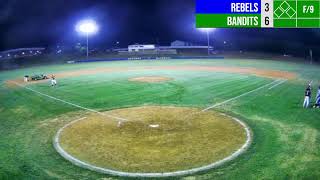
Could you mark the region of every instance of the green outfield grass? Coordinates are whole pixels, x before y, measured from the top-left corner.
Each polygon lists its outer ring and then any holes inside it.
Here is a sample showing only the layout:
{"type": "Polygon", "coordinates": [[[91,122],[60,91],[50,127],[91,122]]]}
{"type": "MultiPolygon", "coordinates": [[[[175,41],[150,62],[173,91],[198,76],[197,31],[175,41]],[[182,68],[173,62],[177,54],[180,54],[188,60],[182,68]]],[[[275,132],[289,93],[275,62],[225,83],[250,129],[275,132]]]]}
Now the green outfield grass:
{"type": "MultiPolygon", "coordinates": [[[[62,158],[55,150],[52,144],[54,136],[62,126],[88,113],[81,109],[40,95],[23,88],[8,86],[5,81],[33,73],[54,73],[101,67],[121,68],[175,66],[213,66],[236,67],[252,67],[293,72],[297,74],[297,78],[286,82],[272,89],[264,88],[215,108],[216,111],[224,112],[240,118],[249,125],[254,134],[253,143],[249,150],[239,158],[220,167],[209,171],[183,178],[192,179],[320,179],[320,109],[301,109],[306,83],[313,79],[315,89],[320,83],[320,67],[297,63],[255,60],[205,60],[171,61],[132,61],[46,66],[4,72],[0,72],[0,179],[97,179],[104,178],[117,179],[119,178],[100,174],[77,167],[62,158]]],[[[103,111],[121,108],[148,105],[181,106],[203,108],[222,102],[258,88],[274,81],[273,79],[244,74],[199,71],[145,70],[135,71],[102,73],[58,79],[59,87],[51,88],[48,83],[31,84],[26,86],[35,90],[57,98],[99,111],[103,111]],[[128,79],[141,76],[160,76],[173,78],[173,80],[160,83],[140,83],[128,81],[128,79]]]]}

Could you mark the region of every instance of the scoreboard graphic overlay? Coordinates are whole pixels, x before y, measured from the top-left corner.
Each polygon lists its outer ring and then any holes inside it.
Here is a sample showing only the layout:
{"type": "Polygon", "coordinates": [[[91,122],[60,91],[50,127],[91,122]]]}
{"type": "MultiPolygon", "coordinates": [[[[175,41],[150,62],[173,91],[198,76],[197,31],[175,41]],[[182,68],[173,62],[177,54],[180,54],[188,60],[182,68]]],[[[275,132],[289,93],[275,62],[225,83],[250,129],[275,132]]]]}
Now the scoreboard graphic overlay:
{"type": "Polygon", "coordinates": [[[320,28],[320,0],[196,0],[196,24],[197,28],[269,28],[320,28]]]}

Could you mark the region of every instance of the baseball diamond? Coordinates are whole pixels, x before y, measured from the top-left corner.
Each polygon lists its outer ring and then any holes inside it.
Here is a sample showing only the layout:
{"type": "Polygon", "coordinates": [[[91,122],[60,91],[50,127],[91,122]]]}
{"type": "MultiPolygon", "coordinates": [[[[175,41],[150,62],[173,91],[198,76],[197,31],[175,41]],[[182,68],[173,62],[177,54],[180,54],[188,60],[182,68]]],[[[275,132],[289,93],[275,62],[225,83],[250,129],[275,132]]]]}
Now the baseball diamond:
{"type": "Polygon", "coordinates": [[[146,180],[150,179],[187,180],[250,180],[271,179],[281,180],[320,179],[320,29],[320,0],[141,0],[137,1],[127,0],[4,0],[0,6],[0,180],[146,180]]]}
{"type": "MultiPolygon", "coordinates": [[[[24,82],[21,76],[33,68],[4,72],[0,74],[2,82],[1,89],[2,106],[0,110],[1,115],[9,120],[3,123],[1,130],[8,133],[11,122],[16,122],[16,134],[6,137],[7,143],[19,140],[19,146],[25,159],[27,173],[39,172],[42,177],[46,176],[63,178],[74,177],[106,177],[113,176],[146,177],[188,176],[200,178],[220,176],[225,177],[235,177],[244,172],[250,171],[254,177],[263,176],[260,172],[252,169],[266,169],[271,173],[280,168],[297,173],[315,167],[317,163],[308,159],[318,159],[317,139],[319,135],[317,128],[319,111],[302,109],[300,92],[303,88],[307,79],[317,79],[319,67],[286,62],[255,60],[200,60],[122,61],[46,66],[39,67],[38,70],[47,74],[54,74],[57,80],[57,86],[52,87],[49,79],[28,82],[24,82]],[[308,73],[301,70],[308,67],[308,73]],[[296,171],[296,166],[301,167],[300,171],[296,171]],[[72,175],[75,171],[79,175],[72,175]],[[298,153],[303,151],[309,154],[298,153]]],[[[314,176],[318,171],[313,171],[314,176]]]]}

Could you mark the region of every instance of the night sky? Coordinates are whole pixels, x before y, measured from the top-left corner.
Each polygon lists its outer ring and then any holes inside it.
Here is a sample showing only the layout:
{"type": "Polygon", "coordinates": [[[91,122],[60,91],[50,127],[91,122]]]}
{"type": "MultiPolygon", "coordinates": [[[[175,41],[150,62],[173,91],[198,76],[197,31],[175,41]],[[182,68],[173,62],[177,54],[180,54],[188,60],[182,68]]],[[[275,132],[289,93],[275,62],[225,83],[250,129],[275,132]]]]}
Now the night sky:
{"type": "MultiPolygon", "coordinates": [[[[91,38],[91,42],[98,47],[113,47],[118,40],[121,46],[125,48],[128,44],[135,43],[154,43],[162,45],[168,45],[171,41],[179,39],[193,42],[204,43],[206,38],[203,34],[195,29],[195,20],[194,16],[195,8],[195,0],[0,0],[0,51],[13,48],[43,46],[68,45],[72,45],[78,42],[84,42],[84,37],[79,36],[75,31],[75,25],[80,19],[89,18],[95,19],[100,26],[100,32],[91,38]]],[[[264,39],[296,43],[300,43],[309,46],[319,46],[320,38],[320,29],[218,29],[213,35],[213,39],[242,42],[244,45],[247,40],[253,40],[262,43],[264,39]]]]}

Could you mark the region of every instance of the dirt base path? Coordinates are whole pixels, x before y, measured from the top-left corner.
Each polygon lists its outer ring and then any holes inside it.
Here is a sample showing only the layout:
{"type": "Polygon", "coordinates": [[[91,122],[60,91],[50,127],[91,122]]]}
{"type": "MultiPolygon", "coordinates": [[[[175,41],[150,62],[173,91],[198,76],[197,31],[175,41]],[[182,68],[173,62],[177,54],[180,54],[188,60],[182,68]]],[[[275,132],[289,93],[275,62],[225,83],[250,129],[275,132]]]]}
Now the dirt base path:
{"type": "Polygon", "coordinates": [[[129,79],[129,81],[138,82],[153,83],[157,83],[164,82],[172,80],[172,78],[157,76],[144,76],[142,77],[138,77],[129,79]]]}

